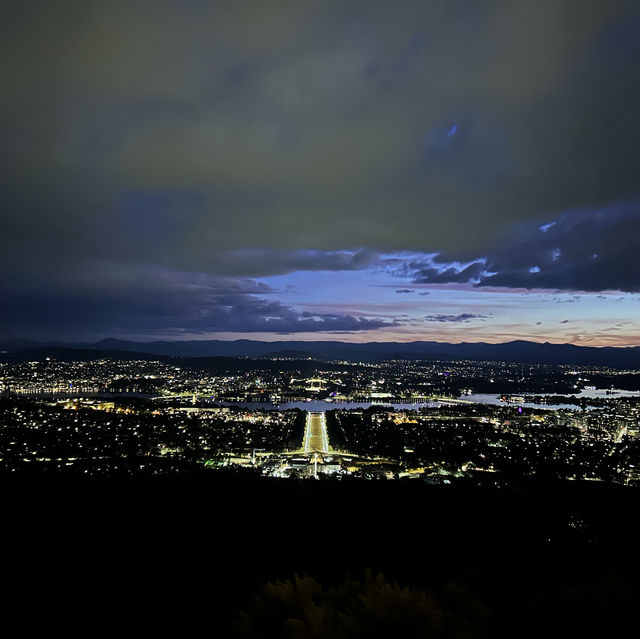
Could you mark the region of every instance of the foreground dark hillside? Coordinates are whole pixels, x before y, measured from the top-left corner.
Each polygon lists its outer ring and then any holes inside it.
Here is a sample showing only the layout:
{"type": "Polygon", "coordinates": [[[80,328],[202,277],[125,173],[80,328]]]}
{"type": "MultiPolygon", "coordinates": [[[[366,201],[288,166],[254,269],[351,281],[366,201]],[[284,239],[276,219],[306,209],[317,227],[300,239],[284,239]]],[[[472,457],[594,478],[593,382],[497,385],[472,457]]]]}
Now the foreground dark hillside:
{"type": "MultiPolygon", "coordinates": [[[[634,549],[640,528],[636,513],[639,494],[635,489],[589,484],[524,485],[511,489],[480,489],[469,485],[429,486],[419,481],[316,481],[274,480],[235,474],[211,473],[181,477],[101,481],[51,475],[3,479],[4,529],[3,573],[12,595],[8,610],[31,623],[88,630],[94,624],[149,631],[161,628],[185,632],[205,622],[211,636],[233,636],[227,623],[246,610],[250,636],[265,636],[262,618],[269,610],[269,629],[281,628],[282,636],[290,636],[263,587],[268,583],[308,574],[319,589],[337,585],[343,593],[348,575],[357,580],[383,572],[383,582],[410,588],[416,602],[428,592],[440,602],[446,593],[457,592],[465,604],[446,604],[449,616],[473,617],[474,636],[530,637],[559,632],[574,636],[632,636],[625,629],[635,627],[639,561],[634,549]],[[37,619],[28,611],[38,609],[37,619]]],[[[319,605],[336,605],[326,592],[318,601],[319,605]]],[[[381,589],[392,597],[391,586],[381,589]]]]}

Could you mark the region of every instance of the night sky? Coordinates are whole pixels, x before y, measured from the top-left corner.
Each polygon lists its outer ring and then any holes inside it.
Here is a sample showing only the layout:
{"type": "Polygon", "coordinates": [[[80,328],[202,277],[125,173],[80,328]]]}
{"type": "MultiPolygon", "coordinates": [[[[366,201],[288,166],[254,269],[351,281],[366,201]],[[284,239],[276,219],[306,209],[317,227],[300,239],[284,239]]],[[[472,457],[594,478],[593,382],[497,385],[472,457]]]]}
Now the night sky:
{"type": "Polygon", "coordinates": [[[68,340],[127,339],[336,339],[350,341],[428,340],[500,342],[515,339],[619,346],[640,344],[640,10],[637,0],[338,1],[60,0],[4,0],[0,6],[0,259],[2,263],[0,337],[68,340]]]}

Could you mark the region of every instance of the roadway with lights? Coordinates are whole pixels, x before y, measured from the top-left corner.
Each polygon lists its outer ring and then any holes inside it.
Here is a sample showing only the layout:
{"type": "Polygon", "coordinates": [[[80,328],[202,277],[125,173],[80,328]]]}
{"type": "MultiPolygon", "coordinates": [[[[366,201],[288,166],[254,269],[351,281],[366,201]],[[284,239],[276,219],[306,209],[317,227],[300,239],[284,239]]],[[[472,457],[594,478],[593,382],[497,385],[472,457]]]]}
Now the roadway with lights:
{"type": "Polygon", "coordinates": [[[327,453],[330,451],[325,420],[325,414],[322,412],[308,412],[303,443],[303,449],[305,454],[318,453],[327,453]]]}

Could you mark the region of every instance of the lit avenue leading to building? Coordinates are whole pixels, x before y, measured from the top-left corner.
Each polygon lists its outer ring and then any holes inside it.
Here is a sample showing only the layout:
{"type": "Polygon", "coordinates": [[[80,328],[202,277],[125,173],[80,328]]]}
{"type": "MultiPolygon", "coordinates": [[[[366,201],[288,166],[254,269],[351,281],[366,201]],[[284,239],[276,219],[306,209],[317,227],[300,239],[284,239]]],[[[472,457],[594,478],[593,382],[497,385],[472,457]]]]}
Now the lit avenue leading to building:
{"type": "Polygon", "coordinates": [[[324,412],[308,412],[303,445],[305,453],[321,452],[325,453],[330,451],[329,446],[324,412]]]}

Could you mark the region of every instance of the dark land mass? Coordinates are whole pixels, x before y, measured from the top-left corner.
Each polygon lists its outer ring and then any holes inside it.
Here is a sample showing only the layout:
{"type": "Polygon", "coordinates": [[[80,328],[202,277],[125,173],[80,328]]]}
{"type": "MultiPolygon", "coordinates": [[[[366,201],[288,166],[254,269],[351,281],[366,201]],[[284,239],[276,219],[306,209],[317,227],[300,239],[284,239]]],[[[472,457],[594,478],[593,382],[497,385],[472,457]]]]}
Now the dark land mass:
{"type": "Polygon", "coordinates": [[[39,343],[23,340],[0,343],[0,348],[11,353],[47,346],[52,347],[87,349],[111,352],[127,351],[167,356],[192,357],[278,357],[298,354],[303,360],[310,356],[316,359],[372,362],[393,359],[427,359],[497,361],[529,363],[589,365],[621,368],[640,369],[640,347],[617,348],[611,347],[589,347],[566,344],[539,343],[524,341],[514,341],[500,344],[472,343],[451,344],[442,342],[419,341],[406,343],[390,342],[372,342],[360,344],[336,341],[293,341],[267,342],[247,340],[225,341],[220,340],[135,342],[113,339],[107,339],[93,344],[39,343]]]}
{"type": "Polygon", "coordinates": [[[258,356],[262,359],[294,359],[298,360],[305,359],[317,359],[313,352],[291,349],[285,349],[281,350],[278,350],[258,356]]]}
{"type": "MultiPolygon", "coordinates": [[[[365,578],[366,570],[433,598],[446,614],[440,619],[450,631],[428,636],[483,637],[599,636],[632,637],[637,629],[640,558],[633,548],[640,532],[637,489],[581,482],[524,483],[508,488],[481,488],[462,481],[446,486],[430,486],[421,481],[273,480],[241,473],[191,471],[174,477],[90,479],[55,474],[3,477],[3,578],[10,594],[4,598],[6,612],[31,628],[64,626],[65,635],[90,629],[151,633],[162,630],[186,636],[204,627],[210,636],[235,637],[229,625],[241,609],[249,611],[244,637],[291,636],[285,624],[292,602],[261,599],[265,583],[307,575],[326,588],[365,578]]],[[[388,636],[381,630],[365,636],[388,636]]],[[[402,636],[427,636],[409,632],[402,636]]]]}
{"type": "Polygon", "coordinates": [[[321,362],[305,359],[253,359],[222,356],[200,357],[189,357],[162,355],[132,351],[105,350],[55,347],[38,347],[8,353],[0,354],[0,362],[15,363],[34,361],[44,361],[48,359],[64,362],[94,361],[104,359],[116,361],[160,361],[195,370],[214,372],[250,372],[255,370],[266,371],[303,371],[312,372],[320,370],[342,370],[346,366],[325,362],[321,362]]]}
{"type": "MultiPolygon", "coordinates": [[[[102,359],[117,362],[157,361],[199,374],[271,374],[313,375],[337,371],[356,370],[359,364],[354,361],[313,359],[299,351],[280,351],[255,358],[219,356],[193,357],[162,355],[132,351],[51,347],[33,348],[0,354],[0,363],[13,364],[50,360],[63,363],[90,362],[102,359]]],[[[567,377],[564,370],[551,365],[508,364],[525,368],[523,379],[510,379],[510,374],[499,374],[494,371],[494,361],[485,362],[487,369],[481,374],[477,370],[469,371],[467,360],[443,360],[440,365],[446,367],[447,375],[433,377],[434,385],[430,390],[435,395],[458,396],[468,388],[477,393],[514,394],[530,394],[549,393],[556,395],[570,395],[577,392],[573,376],[567,377]]],[[[587,383],[601,389],[637,390],[640,386],[640,374],[619,369],[615,370],[604,368],[600,371],[589,370],[587,383]]],[[[138,392],[156,392],[155,382],[141,379],[121,380],[117,383],[111,382],[112,386],[126,387],[132,384],[139,388],[138,392]],[[150,390],[139,390],[144,385],[150,390]]],[[[590,400],[590,405],[604,405],[608,400],[619,397],[614,390],[601,400],[590,400]]],[[[390,366],[398,365],[398,370],[402,370],[407,362],[392,359],[390,366]]],[[[551,398],[540,399],[540,403],[552,403],[551,398]]],[[[574,403],[581,406],[581,400],[557,403],[574,403]]],[[[400,397],[392,401],[401,401],[400,397]]]]}

